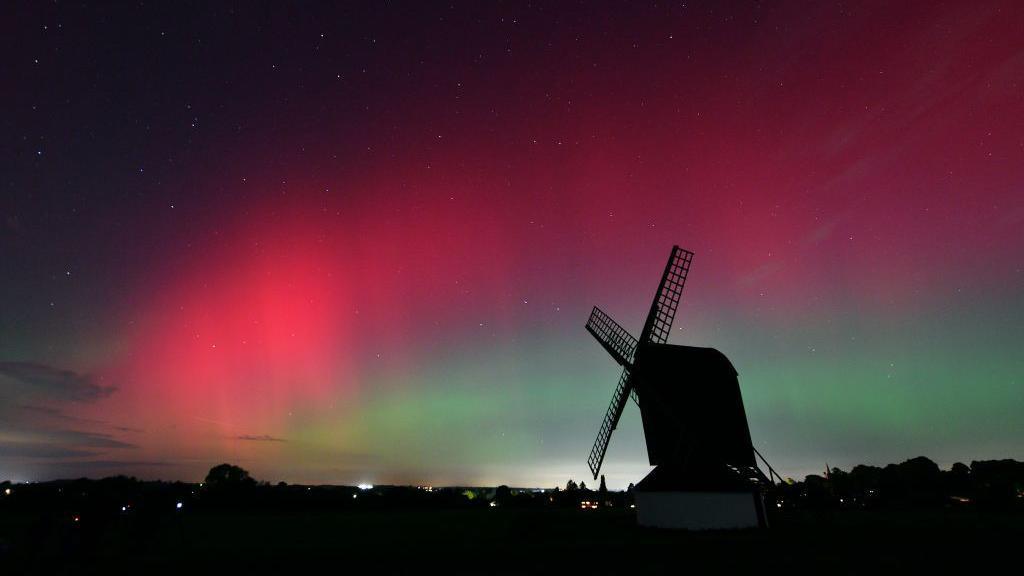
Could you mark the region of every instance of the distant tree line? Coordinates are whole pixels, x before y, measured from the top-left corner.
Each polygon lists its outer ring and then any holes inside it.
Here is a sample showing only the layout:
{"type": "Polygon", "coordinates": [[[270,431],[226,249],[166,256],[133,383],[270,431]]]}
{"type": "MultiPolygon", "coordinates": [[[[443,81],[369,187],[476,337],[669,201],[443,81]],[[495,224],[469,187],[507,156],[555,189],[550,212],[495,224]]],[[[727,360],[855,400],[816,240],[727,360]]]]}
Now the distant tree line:
{"type": "MultiPolygon", "coordinates": [[[[45,524],[82,525],[128,519],[141,526],[159,517],[228,508],[261,509],[297,509],[480,508],[506,507],[521,508],[626,508],[633,504],[633,485],[624,491],[608,491],[602,477],[597,491],[570,479],[563,488],[546,489],[509,487],[351,486],[270,484],[253,479],[247,470],[227,463],[213,467],[202,483],[141,481],[123,476],[95,480],[83,479],[24,484],[0,483],[0,513],[23,514],[45,524]]],[[[822,475],[809,475],[802,481],[787,480],[766,490],[765,497],[772,512],[791,509],[864,508],[895,506],[972,506],[991,509],[1011,508],[1024,510],[1024,463],[1013,460],[972,461],[970,465],[954,464],[950,470],[942,470],[928,458],[920,457],[882,467],[859,465],[848,471],[832,468],[822,475]]]]}
{"type": "Polygon", "coordinates": [[[803,482],[788,481],[775,487],[771,495],[779,508],[791,507],[804,508],[853,507],[970,505],[991,508],[1024,507],[1024,462],[1009,460],[972,461],[970,465],[955,463],[950,470],[941,470],[937,464],[925,457],[917,457],[898,464],[890,464],[884,467],[856,465],[849,472],[833,467],[823,475],[808,475],[803,482]]]}

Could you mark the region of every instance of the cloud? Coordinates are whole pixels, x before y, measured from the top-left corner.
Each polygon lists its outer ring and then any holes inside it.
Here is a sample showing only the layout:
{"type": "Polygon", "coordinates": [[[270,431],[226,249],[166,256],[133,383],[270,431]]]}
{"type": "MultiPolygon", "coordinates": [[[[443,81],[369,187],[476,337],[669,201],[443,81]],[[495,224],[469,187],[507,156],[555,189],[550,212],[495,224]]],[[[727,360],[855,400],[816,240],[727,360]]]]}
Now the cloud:
{"type": "Polygon", "coordinates": [[[49,442],[17,441],[0,441],[0,460],[15,458],[20,459],[59,459],[95,456],[95,452],[49,442]]]}
{"type": "Polygon", "coordinates": [[[163,461],[133,460],[68,460],[53,463],[57,467],[90,471],[91,470],[109,470],[115,473],[136,467],[160,467],[171,466],[173,462],[163,461]]]}
{"type": "Polygon", "coordinates": [[[16,422],[25,418],[28,418],[35,422],[39,422],[47,420],[52,421],[70,422],[76,425],[106,425],[107,421],[88,418],[83,418],[71,415],[58,408],[47,406],[25,404],[16,407],[10,414],[14,416],[12,421],[16,422]]]}
{"type": "Polygon", "coordinates": [[[92,478],[103,478],[124,475],[155,478],[167,471],[171,471],[178,462],[171,461],[151,460],[112,459],[76,451],[51,451],[49,459],[40,459],[30,454],[9,459],[6,464],[0,447],[0,466],[5,466],[16,473],[18,478],[38,481],[87,477],[92,478]]]}
{"type": "Polygon", "coordinates": [[[248,441],[271,442],[287,442],[287,440],[285,439],[274,437],[267,435],[240,435],[235,437],[235,439],[248,441]]]}
{"type": "Polygon", "coordinates": [[[23,410],[41,415],[62,419],[68,419],[69,417],[60,410],[56,408],[46,406],[26,405],[19,407],[23,410]]]}
{"type": "Polygon", "coordinates": [[[783,267],[781,263],[777,262],[769,262],[759,266],[751,272],[743,275],[736,281],[737,285],[741,287],[747,287],[752,286],[779,272],[783,267]]]}
{"type": "Polygon", "coordinates": [[[828,239],[834,232],[837,223],[834,220],[820,225],[810,232],[804,239],[804,244],[812,246],[816,245],[828,239]]]}
{"type": "Polygon", "coordinates": [[[138,446],[115,439],[109,434],[75,430],[56,430],[47,433],[50,438],[71,445],[95,448],[137,448],[138,446]]]}
{"type": "Polygon", "coordinates": [[[64,429],[53,430],[42,427],[20,426],[13,428],[0,425],[0,458],[20,457],[38,459],[47,459],[94,456],[110,450],[134,449],[136,445],[120,441],[108,434],[88,431],[64,429]]]}
{"type": "Polygon", "coordinates": [[[37,363],[5,361],[0,363],[0,461],[7,468],[29,477],[45,469],[49,475],[58,470],[78,470],[87,473],[93,466],[98,472],[105,462],[120,462],[122,458],[132,458],[129,451],[139,448],[136,444],[123,441],[114,435],[137,430],[126,426],[116,426],[107,421],[79,416],[75,412],[89,409],[89,405],[110,397],[117,387],[106,385],[94,376],[37,363]]]}
{"type": "Polygon", "coordinates": [[[116,391],[116,387],[100,385],[92,376],[30,362],[0,362],[0,392],[8,392],[20,397],[47,397],[53,399],[80,402],[91,402],[108,397],[116,391]]]}

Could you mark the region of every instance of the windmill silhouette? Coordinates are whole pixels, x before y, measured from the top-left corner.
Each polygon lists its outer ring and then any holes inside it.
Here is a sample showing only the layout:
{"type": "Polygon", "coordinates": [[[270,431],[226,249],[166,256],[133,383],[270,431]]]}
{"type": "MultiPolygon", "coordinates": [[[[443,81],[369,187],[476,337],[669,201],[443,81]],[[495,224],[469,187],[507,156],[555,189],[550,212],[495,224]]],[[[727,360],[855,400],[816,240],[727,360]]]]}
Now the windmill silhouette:
{"type": "Polygon", "coordinates": [[[667,343],[694,253],[674,245],[638,340],[600,309],[595,306],[585,327],[623,369],[587,462],[596,480],[606,454],[610,439],[630,398],[640,407],[649,461],[656,468],[636,486],[637,517],[641,525],[690,528],[728,528],[766,525],[761,488],[772,481],[757,467],[735,369],[727,358],[715,349],[673,345],[667,343]]]}

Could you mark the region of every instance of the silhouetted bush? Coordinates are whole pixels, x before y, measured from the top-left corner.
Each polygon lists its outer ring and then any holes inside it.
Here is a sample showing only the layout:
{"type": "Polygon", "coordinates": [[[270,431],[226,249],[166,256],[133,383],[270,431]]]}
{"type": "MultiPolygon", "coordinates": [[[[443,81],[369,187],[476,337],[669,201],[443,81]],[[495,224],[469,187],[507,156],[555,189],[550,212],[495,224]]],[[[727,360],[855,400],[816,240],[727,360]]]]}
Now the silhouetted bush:
{"type": "Polygon", "coordinates": [[[944,501],[941,486],[941,476],[939,467],[926,457],[917,457],[898,464],[891,464],[882,469],[880,481],[880,493],[883,499],[891,503],[915,505],[934,505],[944,501]]]}
{"type": "Polygon", "coordinates": [[[1021,500],[1021,495],[1024,491],[1024,463],[1008,459],[1006,460],[972,461],[970,469],[975,499],[979,505],[989,507],[1003,507],[1021,500]]]}
{"type": "Polygon", "coordinates": [[[205,483],[210,489],[229,488],[234,488],[246,486],[254,486],[256,482],[245,469],[231,464],[224,463],[211,468],[205,479],[205,483]]]}

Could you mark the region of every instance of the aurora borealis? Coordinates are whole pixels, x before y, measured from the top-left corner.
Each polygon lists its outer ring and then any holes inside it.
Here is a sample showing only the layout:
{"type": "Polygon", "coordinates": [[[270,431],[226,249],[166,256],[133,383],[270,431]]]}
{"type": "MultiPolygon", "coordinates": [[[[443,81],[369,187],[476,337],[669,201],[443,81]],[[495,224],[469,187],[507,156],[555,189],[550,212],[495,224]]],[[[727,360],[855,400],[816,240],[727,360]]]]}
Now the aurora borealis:
{"type": "MultiPolygon", "coordinates": [[[[273,482],[556,485],[589,478],[585,461],[619,372],[582,327],[595,303],[636,335],[670,247],[676,243],[696,253],[671,342],[722,349],[737,367],[754,443],[785,476],[927,455],[943,465],[978,458],[1024,458],[1024,233],[1024,6],[1014,3],[685,3],[659,4],[394,3],[341,6],[23,6],[5,18],[0,210],[0,479],[25,480],[116,474],[194,481],[224,460],[273,482]]],[[[648,470],[638,412],[631,405],[613,439],[604,468],[610,488],[636,481],[648,470]]]]}

